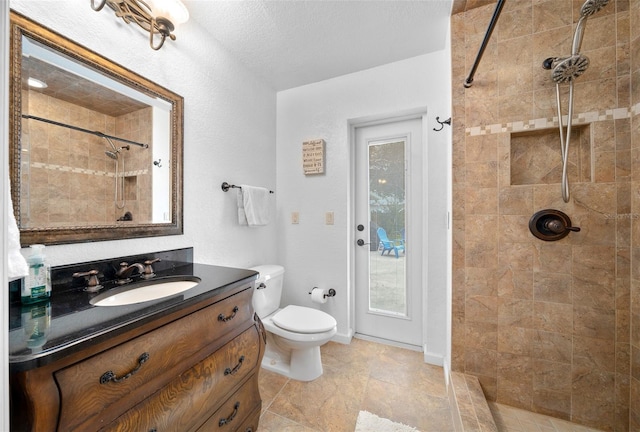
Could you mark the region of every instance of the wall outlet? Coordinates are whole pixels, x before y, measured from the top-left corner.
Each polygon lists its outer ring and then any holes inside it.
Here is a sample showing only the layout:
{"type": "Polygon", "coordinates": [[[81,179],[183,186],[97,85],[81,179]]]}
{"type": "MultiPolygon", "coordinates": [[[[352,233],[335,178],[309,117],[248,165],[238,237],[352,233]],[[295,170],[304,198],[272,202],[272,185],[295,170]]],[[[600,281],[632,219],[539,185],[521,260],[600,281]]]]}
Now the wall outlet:
{"type": "Polygon", "coordinates": [[[292,212],[291,215],[291,223],[294,224],[299,224],[299,212],[292,212]]]}
{"type": "Polygon", "coordinates": [[[334,223],[334,213],[332,212],[326,212],[325,215],[325,224],[328,225],[333,225],[334,223]]]}

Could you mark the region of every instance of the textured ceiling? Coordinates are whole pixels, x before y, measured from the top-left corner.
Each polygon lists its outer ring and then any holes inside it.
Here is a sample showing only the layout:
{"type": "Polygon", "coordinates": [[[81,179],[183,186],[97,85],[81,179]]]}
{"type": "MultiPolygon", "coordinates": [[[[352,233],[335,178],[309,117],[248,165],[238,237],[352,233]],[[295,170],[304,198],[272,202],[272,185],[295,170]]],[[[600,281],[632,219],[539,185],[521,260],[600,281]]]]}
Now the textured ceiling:
{"type": "Polygon", "coordinates": [[[445,47],[446,33],[453,0],[413,0],[354,1],[308,0],[270,1],[260,0],[244,1],[184,0],[190,12],[190,18],[208,30],[209,34],[249,69],[277,91],[299,86],[440,50],[445,47]]]}

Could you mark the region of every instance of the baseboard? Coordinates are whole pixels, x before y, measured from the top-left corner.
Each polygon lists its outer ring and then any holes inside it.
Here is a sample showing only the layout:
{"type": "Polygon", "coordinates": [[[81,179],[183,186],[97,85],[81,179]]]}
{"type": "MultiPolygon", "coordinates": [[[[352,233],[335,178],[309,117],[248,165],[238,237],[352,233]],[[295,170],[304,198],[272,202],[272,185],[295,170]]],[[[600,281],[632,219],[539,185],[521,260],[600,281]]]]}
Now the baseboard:
{"type": "Polygon", "coordinates": [[[445,363],[444,361],[444,357],[440,354],[433,353],[426,351],[426,346],[424,350],[424,359],[425,363],[443,367],[445,363]]]}
{"type": "Polygon", "coordinates": [[[445,356],[443,363],[442,367],[443,367],[445,382],[445,386],[446,384],[447,388],[450,386],[450,374],[451,372],[449,368],[449,363],[446,357],[445,356]]]}
{"type": "Polygon", "coordinates": [[[350,344],[353,337],[353,333],[350,329],[347,333],[337,333],[332,337],[331,341],[344,344],[350,344]]]}

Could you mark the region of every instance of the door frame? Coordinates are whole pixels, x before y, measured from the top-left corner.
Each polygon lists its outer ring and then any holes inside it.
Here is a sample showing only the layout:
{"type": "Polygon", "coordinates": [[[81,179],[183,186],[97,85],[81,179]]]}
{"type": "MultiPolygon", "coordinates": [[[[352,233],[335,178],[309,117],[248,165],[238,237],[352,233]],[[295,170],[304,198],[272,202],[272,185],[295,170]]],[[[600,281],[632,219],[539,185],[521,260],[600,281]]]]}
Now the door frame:
{"type": "MultiPolygon", "coordinates": [[[[420,119],[422,123],[422,132],[421,141],[424,148],[422,155],[423,179],[427,179],[427,170],[426,161],[428,142],[427,125],[428,127],[427,107],[425,106],[391,113],[348,119],[349,149],[349,167],[348,208],[347,247],[349,259],[348,268],[349,291],[348,302],[348,318],[350,329],[350,335],[355,335],[355,319],[356,315],[355,294],[355,281],[356,277],[355,266],[355,258],[357,234],[355,215],[356,156],[356,128],[398,122],[403,120],[420,119]]],[[[426,208],[427,204],[426,187],[423,191],[424,196],[422,202],[422,213],[424,217],[422,221],[423,235],[422,241],[423,261],[422,271],[417,278],[423,284],[422,307],[422,340],[421,345],[426,356],[426,348],[425,344],[427,319],[427,310],[426,306],[427,294],[426,275],[428,271],[427,238],[428,232],[426,228],[428,224],[426,208]]],[[[396,343],[392,345],[415,350],[413,346],[396,343]]]]}

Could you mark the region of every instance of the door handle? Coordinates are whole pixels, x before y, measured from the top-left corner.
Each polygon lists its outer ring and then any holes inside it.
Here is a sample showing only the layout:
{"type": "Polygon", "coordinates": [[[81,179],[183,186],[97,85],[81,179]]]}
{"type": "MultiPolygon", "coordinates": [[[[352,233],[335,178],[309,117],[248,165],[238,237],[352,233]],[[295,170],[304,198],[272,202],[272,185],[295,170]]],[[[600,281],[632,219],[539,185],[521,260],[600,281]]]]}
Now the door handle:
{"type": "Polygon", "coordinates": [[[361,239],[359,239],[358,238],[357,243],[358,246],[362,246],[367,245],[372,243],[365,243],[365,241],[361,239]]]}

